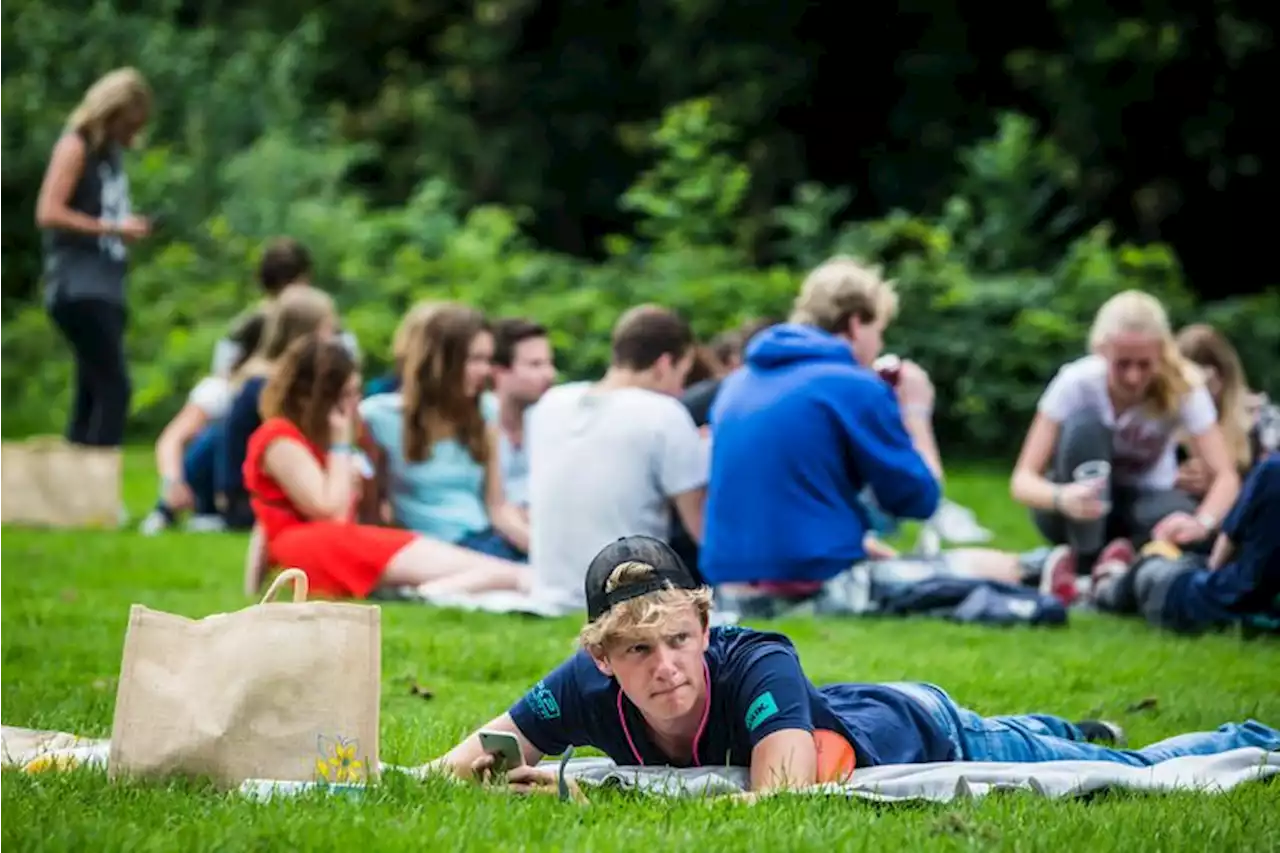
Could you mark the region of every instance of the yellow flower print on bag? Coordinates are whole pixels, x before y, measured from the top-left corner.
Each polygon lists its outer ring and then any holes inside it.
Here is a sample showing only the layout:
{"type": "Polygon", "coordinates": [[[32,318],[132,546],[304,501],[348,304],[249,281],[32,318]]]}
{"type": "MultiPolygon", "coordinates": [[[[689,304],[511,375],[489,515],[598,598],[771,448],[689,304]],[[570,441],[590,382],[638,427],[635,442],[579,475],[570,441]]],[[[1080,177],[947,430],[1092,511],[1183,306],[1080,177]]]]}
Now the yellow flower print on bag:
{"type": "Polygon", "coordinates": [[[316,761],[316,772],[319,779],[333,783],[348,783],[364,781],[365,762],[357,758],[358,741],[338,737],[334,739],[322,736],[318,740],[320,756],[316,761]]]}

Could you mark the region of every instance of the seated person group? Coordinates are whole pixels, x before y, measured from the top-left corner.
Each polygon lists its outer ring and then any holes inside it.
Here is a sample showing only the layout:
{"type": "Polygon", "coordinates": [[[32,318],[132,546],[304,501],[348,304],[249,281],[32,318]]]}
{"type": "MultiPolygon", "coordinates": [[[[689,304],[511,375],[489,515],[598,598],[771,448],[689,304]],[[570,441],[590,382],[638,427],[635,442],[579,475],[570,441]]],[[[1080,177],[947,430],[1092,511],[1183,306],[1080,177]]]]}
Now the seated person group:
{"type": "MultiPolygon", "coordinates": [[[[362,387],[356,343],[341,327],[332,299],[311,284],[311,259],[296,241],[278,240],[265,251],[259,275],[267,296],[216,350],[213,368],[156,443],[162,498],[144,526],[157,533],[189,510],[193,530],[253,529],[245,588],[255,592],[269,568],[300,567],[318,595],[360,599],[408,588],[424,594],[512,591],[588,611],[579,651],[488,726],[515,733],[530,765],[573,744],[597,747],[621,764],[749,765],[753,791],[840,778],[855,766],[938,761],[1108,760],[1137,765],[1251,745],[1280,749],[1280,733],[1252,720],[1134,750],[1120,749],[1114,724],[1041,715],[982,718],[930,683],[812,685],[787,637],[738,627],[710,627],[713,593],[804,597],[862,562],[895,554],[876,535],[876,518],[930,520],[943,504],[944,472],[932,427],[934,388],[922,367],[904,360],[891,372],[873,370],[898,304],[893,284],[852,258],[832,258],[805,277],[787,322],[748,324],[709,350],[698,347],[687,322],[672,310],[645,304],[623,313],[613,329],[610,366],[599,380],[557,384],[549,331],[530,319],[497,320],[455,302],[421,303],[407,312],[393,338],[393,372],[362,387]]],[[[1249,390],[1235,349],[1212,328],[1192,325],[1175,336],[1162,305],[1148,294],[1128,290],[1109,299],[1095,315],[1087,354],[1061,367],[1043,392],[1011,478],[1010,491],[1053,547],[1039,569],[1039,590],[1064,602],[1141,615],[1160,627],[1194,633],[1277,612],[1280,589],[1280,470],[1276,409],[1249,390]]],[[[1018,555],[970,547],[948,570],[1013,584],[1030,583],[1018,555]]],[[[489,760],[474,734],[426,768],[482,777],[489,760]]],[[[528,766],[507,774],[512,785],[555,787],[554,774],[528,766]]]]}

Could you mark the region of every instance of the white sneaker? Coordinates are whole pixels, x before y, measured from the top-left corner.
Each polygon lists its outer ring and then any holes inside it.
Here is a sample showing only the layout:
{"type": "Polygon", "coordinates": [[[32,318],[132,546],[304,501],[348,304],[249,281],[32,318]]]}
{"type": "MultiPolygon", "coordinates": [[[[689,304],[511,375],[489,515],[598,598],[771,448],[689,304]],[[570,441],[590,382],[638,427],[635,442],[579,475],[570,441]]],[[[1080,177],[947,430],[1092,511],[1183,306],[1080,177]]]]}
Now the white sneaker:
{"type": "Polygon", "coordinates": [[[930,521],[943,540],[955,544],[977,544],[989,542],[993,537],[993,533],[979,524],[973,511],[956,503],[944,499],[939,508],[930,521]]]}
{"type": "Polygon", "coordinates": [[[145,536],[154,536],[162,532],[168,528],[169,524],[164,514],[158,510],[152,510],[144,519],[139,528],[139,532],[145,536]]]}
{"type": "Polygon", "coordinates": [[[942,537],[935,524],[932,520],[925,523],[920,531],[912,553],[922,557],[935,557],[942,553],[942,537]]]}
{"type": "Polygon", "coordinates": [[[226,526],[224,519],[216,514],[193,515],[188,521],[185,528],[188,532],[197,533],[214,533],[225,532],[226,526]]]}

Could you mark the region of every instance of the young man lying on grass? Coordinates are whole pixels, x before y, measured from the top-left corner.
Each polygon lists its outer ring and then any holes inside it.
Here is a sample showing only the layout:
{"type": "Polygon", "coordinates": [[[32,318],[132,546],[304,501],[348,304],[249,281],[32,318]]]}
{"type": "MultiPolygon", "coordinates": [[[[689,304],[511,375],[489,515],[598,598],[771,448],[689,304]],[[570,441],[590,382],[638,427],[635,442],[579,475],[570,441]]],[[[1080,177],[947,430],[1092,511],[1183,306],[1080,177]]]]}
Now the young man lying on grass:
{"type": "MultiPolygon", "coordinates": [[[[1216,731],[1183,735],[1135,751],[1092,743],[1117,743],[1123,735],[1115,724],[1098,721],[1072,722],[1046,715],[985,718],[956,704],[941,688],[925,683],[842,683],[816,688],[805,675],[793,645],[785,636],[738,627],[707,628],[711,596],[694,578],[670,547],[657,539],[635,536],[618,540],[598,553],[585,576],[589,623],[581,630],[581,648],[486,728],[515,734],[527,765],[511,769],[505,778],[513,791],[555,793],[559,783],[554,769],[535,766],[543,756],[559,754],[571,745],[597,747],[620,766],[749,766],[751,794],[842,781],[858,766],[949,761],[1031,762],[1069,759],[1110,761],[1140,766],[1183,755],[1212,754],[1246,746],[1280,749],[1280,732],[1254,721],[1224,725],[1216,731]]],[[[494,765],[475,732],[423,771],[444,770],[466,779],[487,780],[494,765]]]]}

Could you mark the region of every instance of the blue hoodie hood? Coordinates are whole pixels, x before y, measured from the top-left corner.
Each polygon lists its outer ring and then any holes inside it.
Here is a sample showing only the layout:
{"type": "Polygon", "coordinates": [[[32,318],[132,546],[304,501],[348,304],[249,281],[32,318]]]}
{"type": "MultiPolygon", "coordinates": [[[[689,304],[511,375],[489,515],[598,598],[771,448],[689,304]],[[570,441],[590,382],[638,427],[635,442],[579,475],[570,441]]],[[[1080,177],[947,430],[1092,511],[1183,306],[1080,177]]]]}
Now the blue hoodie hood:
{"type": "Polygon", "coordinates": [[[768,370],[804,362],[811,362],[857,366],[851,347],[845,340],[811,326],[788,323],[773,326],[756,335],[745,350],[745,362],[758,369],[768,370]]]}
{"type": "Polygon", "coordinates": [[[881,509],[896,517],[924,519],[936,512],[941,488],[906,432],[894,390],[871,370],[859,366],[847,341],[812,327],[786,323],[761,332],[747,347],[745,368],[734,371],[723,382],[711,412],[711,463],[699,567],[708,583],[822,582],[838,575],[865,556],[863,541],[869,522],[861,494],[870,485],[881,509]]]}

